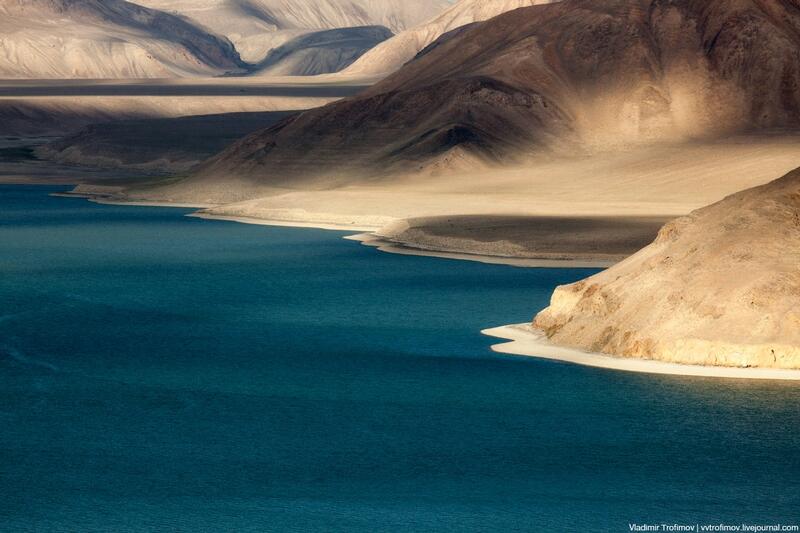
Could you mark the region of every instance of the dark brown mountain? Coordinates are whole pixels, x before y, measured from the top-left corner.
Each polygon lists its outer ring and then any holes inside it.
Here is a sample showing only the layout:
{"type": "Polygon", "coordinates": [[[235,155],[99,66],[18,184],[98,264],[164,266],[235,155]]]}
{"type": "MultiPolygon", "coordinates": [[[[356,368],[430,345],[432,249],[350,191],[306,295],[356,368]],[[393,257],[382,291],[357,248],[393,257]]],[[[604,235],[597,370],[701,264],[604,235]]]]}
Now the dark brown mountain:
{"type": "Polygon", "coordinates": [[[787,0],[568,0],[559,3],[523,8],[448,35],[395,74],[358,96],[294,116],[275,126],[245,138],[205,164],[186,184],[195,190],[224,178],[257,186],[317,181],[346,183],[354,179],[486,163],[497,164],[517,161],[537,152],[609,149],[637,144],[798,127],[800,123],[800,1],[787,0]]]}

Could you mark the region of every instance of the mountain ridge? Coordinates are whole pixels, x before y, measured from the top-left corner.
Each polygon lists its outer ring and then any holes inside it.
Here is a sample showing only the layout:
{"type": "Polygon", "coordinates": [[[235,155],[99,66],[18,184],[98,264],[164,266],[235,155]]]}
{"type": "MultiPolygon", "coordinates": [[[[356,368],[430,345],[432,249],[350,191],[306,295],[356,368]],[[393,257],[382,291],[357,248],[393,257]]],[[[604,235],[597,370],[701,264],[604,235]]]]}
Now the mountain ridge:
{"type": "Polygon", "coordinates": [[[786,0],[765,6],[757,0],[726,1],[713,4],[693,0],[567,1],[519,9],[475,25],[438,43],[433,49],[358,96],[306,112],[240,141],[208,162],[186,182],[187,188],[201,188],[223,178],[253,187],[325,183],[338,185],[401,174],[433,174],[484,165],[507,165],[543,153],[591,153],[657,143],[671,143],[743,133],[800,128],[800,13],[786,0]]]}
{"type": "Polygon", "coordinates": [[[147,78],[194,75],[199,76],[218,75],[233,71],[243,71],[246,65],[230,41],[199,28],[183,18],[122,0],[7,0],[0,8],[4,16],[0,23],[0,75],[9,78],[147,78]]]}
{"type": "Polygon", "coordinates": [[[138,0],[142,4],[154,8],[178,13],[208,28],[218,34],[227,36],[234,43],[244,59],[253,63],[261,62],[271,50],[303,35],[323,30],[364,26],[385,26],[395,34],[432,17],[449,5],[446,0],[381,0],[377,1],[359,0],[138,0]]]}
{"type": "Polygon", "coordinates": [[[368,76],[387,75],[397,70],[423,50],[446,34],[477,22],[481,22],[515,9],[550,3],[558,0],[461,0],[432,19],[412,28],[406,30],[369,51],[342,73],[353,76],[368,76]]]}
{"type": "Polygon", "coordinates": [[[296,76],[309,76],[339,72],[355,61],[368,50],[389,38],[393,35],[388,28],[381,26],[362,26],[351,28],[340,28],[304,34],[282,45],[272,49],[262,61],[252,67],[251,75],[296,76]]]}

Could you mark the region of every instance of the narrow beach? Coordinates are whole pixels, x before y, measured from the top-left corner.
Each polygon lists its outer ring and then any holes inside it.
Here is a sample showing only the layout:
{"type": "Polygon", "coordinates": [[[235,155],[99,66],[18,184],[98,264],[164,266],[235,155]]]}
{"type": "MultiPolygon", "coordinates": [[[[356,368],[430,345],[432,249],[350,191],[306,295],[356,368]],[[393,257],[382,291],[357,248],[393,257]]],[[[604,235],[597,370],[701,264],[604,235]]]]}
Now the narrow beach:
{"type": "Polygon", "coordinates": [[[536,330],[529,324],[518,324],[487,329],[481,332],[485,335],[511,341],[491,346],[495,352],[506,354],[535,357],[591,367],[638,373],[738,379],[779,380],[800,380],[800,370],[791,370],[756,368],[743,368],[684,365],[651,360],[620,358],[551,344],[544,335],[536,330]]]}

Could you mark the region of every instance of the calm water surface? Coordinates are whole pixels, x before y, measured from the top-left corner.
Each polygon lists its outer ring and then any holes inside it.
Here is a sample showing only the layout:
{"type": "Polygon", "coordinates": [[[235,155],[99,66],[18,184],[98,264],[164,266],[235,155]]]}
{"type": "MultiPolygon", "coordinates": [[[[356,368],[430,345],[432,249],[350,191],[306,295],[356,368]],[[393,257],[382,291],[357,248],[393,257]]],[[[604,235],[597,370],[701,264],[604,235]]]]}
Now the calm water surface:
{"type": "Polygon", "coordinates": [[[634,375],[493,354],[480,328],[531,319],[555,286],[590,275],[591,270],[529,269],[385,254],[341,239],[342,233],[204,221],[183,216],[188,210],[107,206],[47,196],[54,188],[1,186],[0,203],[0,531],[628,531],[628,523],[800,522],[800,384],[634,375]]]}

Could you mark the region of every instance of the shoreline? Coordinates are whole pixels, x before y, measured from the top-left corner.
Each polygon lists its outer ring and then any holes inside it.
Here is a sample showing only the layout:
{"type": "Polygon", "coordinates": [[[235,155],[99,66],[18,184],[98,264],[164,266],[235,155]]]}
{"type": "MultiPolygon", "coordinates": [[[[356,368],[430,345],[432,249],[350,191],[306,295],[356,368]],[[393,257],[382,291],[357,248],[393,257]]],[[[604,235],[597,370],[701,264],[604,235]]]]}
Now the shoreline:
{"type": "Polygon", "coordinates": [[[209,220],[227,221],[253,225],[258,225],[287,227],[310,228],[337,231],[353,231],[368,232],[380,229],[373,226],[368,226],[352,225],[304,221],[265,219],[253,217],[225,215],[217,215],[200,212],[185,215],[188,217],[209,220]]]}
{"type": "Polygon", "coordinates": [[[616,264],[619,260],[561,257],[557,258],[539,257],[521,257],[505,256],[415,247],[389,240],[376,233],[382,227],[357,224],[340,224],[324,222],[273,219],[243,216],[210,214],[201,210],[218,207],[216,204],[196,204],[156,201],[136,201],[116,200],[101,194],[64,192],[66,193],[51,193],[52,197],[81,198],[94,203],[109,205],[182,208],[200,209],[184,216],[194,218],[233,222],[254,225],[285,227],[310,228],[334,231],[351,231],[359,233],[342,237],[346,240],[354,241],[382,252],[403,255],[427,257],[442,259],[471,261],[487,264],[505,265],[523,268],[597,268],[604,269],[616,264]]]}
{"type": "MultiPolygon", "coordinates": [[[[217,215],[200,212],[185,215],[188,217],[209,220],[226,221],[254,225],[321,229],[333,231],[357,231],[362,233],[342,237],[343,239],[358,242],[365,246],[375,248],[379,251],[401,255],[428,257],[443,259],[472,261],[487,264],[505,265],[526,268],[608,268],[618,261],[572,259],[522,258],[476,254],[465,252],[454,252],[443,250],[430,250],[399,244],[385,239],[375,233],[381,228],[377,226],[366,226],[305,221],[269,219],[241,216],[217,215]]],[[[129,203],[121,203],[118,205],[132,205],[129,203]]]]}
{"type": "Polygon", "coordinates": [[[285,227],[311,228],[327,230],[369,232],[380,229],[376,226],[366,226],[311,222],[287,220],[267,219],[254,217],[223,215],[216,215],[203,212],[203,210],[220,206],[216,204],[209,204],[155,201],[135,201],[117,200],[97,194],[65,192],[66,193],[51,193],[50,196],[59,197],[84,199],[90,202],[107,205],[178,208],[187,208],[200,210],[184,215],[187,217],[208,220],[226,221],[252,225],[276,226],[285,227]]]}
{"type": "Polygon", "coordinates": [[[131,206],[148,207],[182,208],[199,209],[214,207],[214,204],[196,204],[164,202],[134,201],[115,200],[97,195],[89,194],[65,192],[67,193],[51,193],[50,196],[56,197],[84,199],[90,202],[105,205],[131,206]]]}
{"type": "Polygon", "coordinates": [[[509,355],[532,357],[596,368],[635,373],[697,377],[762,380],[800,381],[800,370],[760,368],[744,368],[689,365],[642,359],[624,358],[589,352],[574,348],[562,347],[549,342],[543,334],[537,332],[531,325],[526,323],[486,329],[480,332],[487,336],[502,339],[508,342],[496,344],[491,347],[494,352],[509,355]]]}
{"type": "Polygon", "coordinates": [[[401,255],[431,257],[443,259],[472,261],[487,264],[505,265],[526,268],[608,268],[619,261],[607,260],[598,260],[571,258],[562,258],[554,259],[546,258],[498,256],[465,252],[418,248],[395,242],[384,238],[374,233],[363,233],[356,235],[348,236],[344,239],[360,242],[362,245],[375,248],[379,251],[401,255]]]}
{"type": "MultiPolygon", "coordinates": [[[[492,345],[490,350],[501,354],[532,357],[595,368],[633,373],[695,377],[760,380],[800,381],[800,370],[760,368],[717,367],[679,364],[652,360],[616,357],[553,344],[526,323],[483,329],[482,334],[507,341],[492,345]]],[[[184,215],[195,218],[259,225],[322,229],[340,231],[362,231],[367,233],[344,236],[345,240],[355,241],[383,252],[402,255],[421,256],[455,260],[463,260],[530,268],[606,268],[615,262],[589,260],[517,258],[420,249],[409,247],[386,239],[375,233],[379,228],[296,221],[262,219],[253,217],[215,215],[199,212],[184,215]]],[[[74,193],[51,193],[51,196],[85,199],[99,204],[162,207],[205,208],[214,206],[207,206],[160,202],[130,202],[105,199],[98,195],[74,193]]]]}

